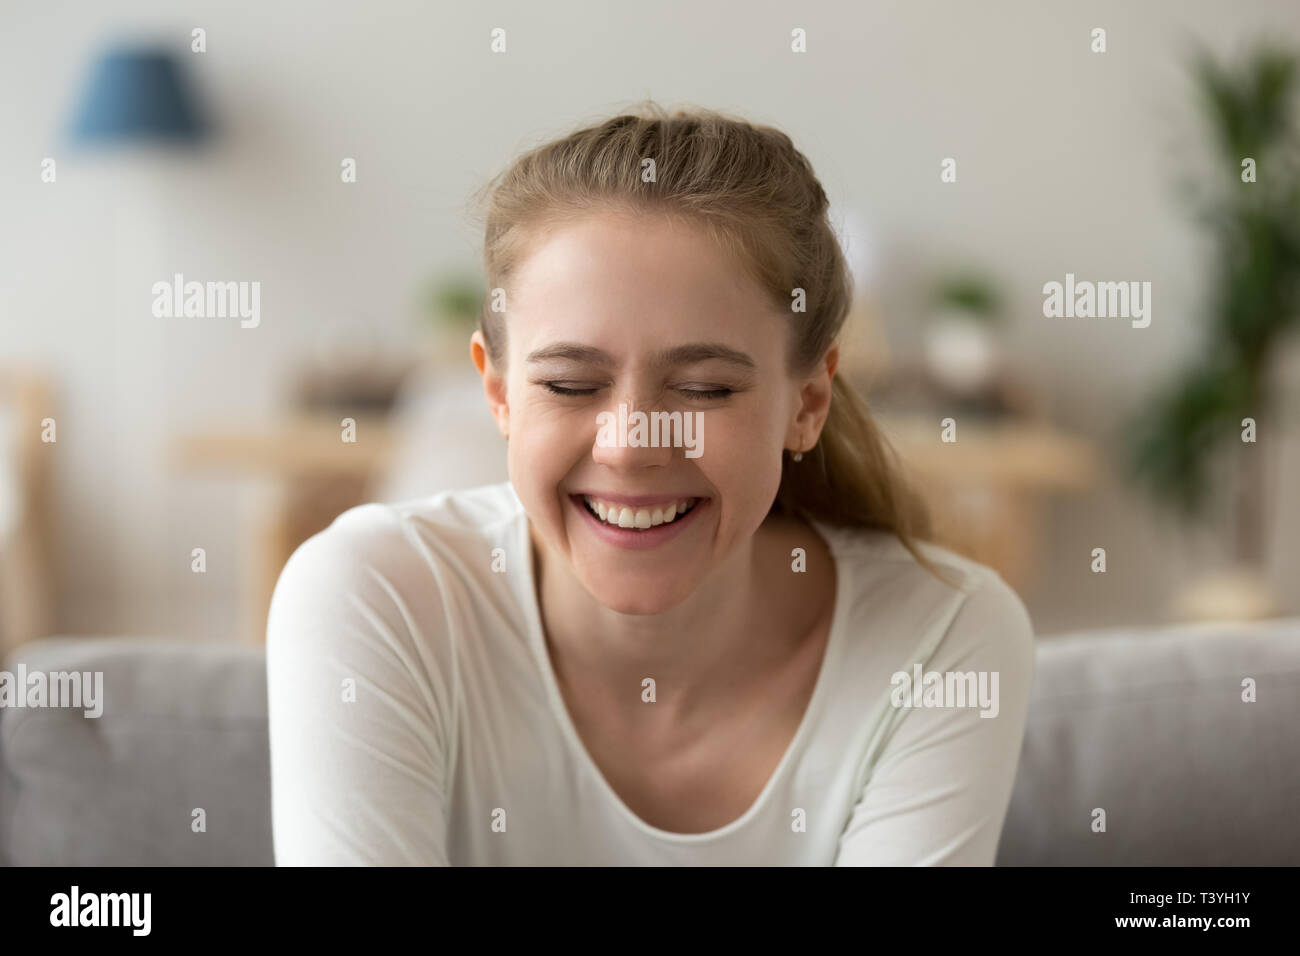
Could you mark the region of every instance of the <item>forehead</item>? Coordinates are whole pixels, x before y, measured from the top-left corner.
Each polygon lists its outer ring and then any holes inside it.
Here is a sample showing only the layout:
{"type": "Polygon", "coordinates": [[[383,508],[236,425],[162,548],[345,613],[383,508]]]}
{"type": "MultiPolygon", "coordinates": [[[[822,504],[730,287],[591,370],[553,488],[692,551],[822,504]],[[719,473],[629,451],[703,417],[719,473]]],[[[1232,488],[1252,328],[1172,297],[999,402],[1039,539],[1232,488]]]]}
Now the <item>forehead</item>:
{"type": "Polygon", "coordinates": [[[773,318],[782,314],[754,280],[701,226],[679,219],[646,214],[604,213],[551,227],[535,241],[516,271],[507,296],[512,338],[529,341],[575,331],[673,334],[676,338],[705,331],[748,340],[756,333],[771,333],[773,318]]]}

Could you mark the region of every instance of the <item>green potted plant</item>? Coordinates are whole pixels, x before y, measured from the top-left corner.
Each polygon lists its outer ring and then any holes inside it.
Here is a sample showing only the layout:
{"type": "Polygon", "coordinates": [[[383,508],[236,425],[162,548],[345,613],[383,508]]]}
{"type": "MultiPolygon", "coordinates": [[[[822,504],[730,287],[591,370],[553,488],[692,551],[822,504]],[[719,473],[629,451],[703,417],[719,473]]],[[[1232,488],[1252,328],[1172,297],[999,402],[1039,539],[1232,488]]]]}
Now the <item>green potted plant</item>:
{"type": "Polygon", "coordinates": [[[462,272],[454,272],[437,276],[429,282],[424,293],[422,313],[429,342],[429,350],[434,361],[440,363],[459,363],[468,361],[469,338],[476,327],[486,294],[483,282],[475,275],[462,272]]]}
{"type": "Polygon", "coordinates": [[[1274,368],[1280,342],[1300,324],[1300,153],[1294,136],[1296,55],[1264,45],[1237,66],[1221,66],[1202,50],[1195,53],[1191,73],[1213,146],[1214,174],[1189,196],[1200,221],[1210,229],[1217,254],[1212,282],[1206,296],[1207,328],[1201,355],[1157,392],[1125,428],[1126,459],[1132,473],[1185,520],[1209,519],[1213,503],[1230,494],[1232,522],[1232,565],[1193,583],[1174,600],[1177,613],[1184,617],[1260,617],[1276,613],[1276,602],[1263,579],[1267,540],[1266,457],[1282,430],[1274,368]],[[1254,424],[1257,441],[1249,441],[1249,418],[1254,424]]]}

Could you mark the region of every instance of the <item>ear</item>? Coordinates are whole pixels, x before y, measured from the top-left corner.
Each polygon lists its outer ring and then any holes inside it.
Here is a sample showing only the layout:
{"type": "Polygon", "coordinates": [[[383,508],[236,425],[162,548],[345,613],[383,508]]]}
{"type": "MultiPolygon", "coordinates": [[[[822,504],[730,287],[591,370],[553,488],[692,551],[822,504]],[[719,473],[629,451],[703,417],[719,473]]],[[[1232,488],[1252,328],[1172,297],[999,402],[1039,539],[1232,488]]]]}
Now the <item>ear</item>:
{"type": "Polygon", "coordinates": [[[787,447],[806,451],[814,445],[819,438],[829,412],[833,390],[832,385],[840,354],[838,345],[833,345],[827,352],[824,361],[818,365],[812,375],[805,379],[800,388],[798,408],[785,437],[787,447]]]}
{"type": "Polygon", "coordinates": [[[481,330],[474,330],[470,340],[471,359],[482,377],[485,396],[490,410],[502,435],[508,437],[509,425],[509,411],[505,376],[491,361],[481,330]]]}

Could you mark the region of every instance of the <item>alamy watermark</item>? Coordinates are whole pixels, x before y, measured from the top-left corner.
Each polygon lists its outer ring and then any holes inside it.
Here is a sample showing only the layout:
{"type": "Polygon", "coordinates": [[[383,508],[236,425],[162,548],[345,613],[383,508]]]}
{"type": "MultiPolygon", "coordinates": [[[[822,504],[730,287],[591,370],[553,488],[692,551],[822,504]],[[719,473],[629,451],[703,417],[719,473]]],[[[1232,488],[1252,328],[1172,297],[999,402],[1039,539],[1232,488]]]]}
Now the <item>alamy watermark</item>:
{"type": "Polygon", "coordinates": [[[151,290],[154,296],[152,312],[155,317],[198,317],[216,318],[239,317],[241,328],[256,328],[260,323],[260,281],[192,281],[186,282],[182,274],[175,273],[171,282],[159,281],[154,283],[151,290]]]}
{"type": "Polygon", "coordinates": [[[1107,318],[1116,317],[1132,319],[1131,325],[1135,328],[1147,328],[1151,321],[1151,281],[1092,282],[1087,280],[1076,283],[1074,273],[1067,273],[1064,284],[1054,281],[1045,282],[1042,291],[1044,296],[1043,315],[1049,318],[1107,318]]]}
{"type": "Polygon", "coordinates": [[[891,703],[896,708],[924,707],[929,708],[981,708],[980,718],[995,718],[999,711],[999,671],[970,671],[924,672],[920,663],[913,665],[913,672],[898,671],[891,677],[891,703]]]}
{"type": "Polygon", "coordinates": [[[51,910],[49,920],[52,927],[118,927],[131,928],[133,936],[148,936],[151,931],[151,892],[145,892],[81,892],[80,887],[74,884],[67,893],[56,893],[50,897],[51,910]]]}
{"type": "Polygon", "coordinates": [[[47,673],[39,671],[28,672],[25,663],[19,662],[16,674],[8,671],[0,671],[0,708],[14,707],[51,708],[82,708],[86,718],[99,718],[103,711],[103,672],[56,671],[47,673]]]}
{"type": "Polygon", "coordinates": [[[697,458],[702,455],[703,431],[703,412],[650,412],[634,411],[629,414],[626,403],[620,403],[617,416],[608,410],[597,414],[597,424],[601,426],[596,439],[599,447],[683,447],[685,458],[697,458]]]}

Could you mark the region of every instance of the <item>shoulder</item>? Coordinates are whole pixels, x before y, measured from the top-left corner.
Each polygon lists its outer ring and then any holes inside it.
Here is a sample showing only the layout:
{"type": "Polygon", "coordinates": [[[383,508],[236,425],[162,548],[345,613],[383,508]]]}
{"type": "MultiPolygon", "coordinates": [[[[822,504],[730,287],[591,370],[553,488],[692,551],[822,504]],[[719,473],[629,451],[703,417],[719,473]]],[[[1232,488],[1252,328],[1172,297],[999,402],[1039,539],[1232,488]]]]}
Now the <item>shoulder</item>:
{"type": "Polygon", "coordinates": [[[490,586],[491,578],[477,572],[488,569],[495,547],[511,547],[518,536],[510,533],[523,510],[509,482],[388,503],[373,502],[355,506],[337,516],[330,525],[299,544],[281,571],[272,597],[272,619],[310,614],[317,619],[331,614],[352,615],[375,614],[406,618],[409,612],[437,612],[446,600],[445,588],[456,579],[475,587],[490,586]]]}
{"type": "Polygon", "coordinates": [[[1034,636],[1033,622],[1020,596],[994,569],[932,542],[918,541],[915,545],[944,580],[922,565],[894,535],[885,532],[819,524],[818,529],[827,537],[837,561],[844,562],[844,577],[852,591],[849,599],[865,618],[888,618],[896,632],[911,633],[914,648],[926,656],[937,653],[954,658],[977,651],[1006,659],[1009,665],[1032,667],[1034,636]]]}
{"type": "Polygon", "coordinates": [[[472,488],[440,492],[431,496],[401,500],[382,506],[390,510],[394,516],[407,523],[449,534],[466,533],[489,536],[502,526],[518,519],[523,513],[522,505],[509,480],[472,488]]]}
{"type": "Polygon", "coordinates": [[[385,503],[372,502],[352,507],[336,517],[331,524],[299,545],[286,565],[285,572],[308,568],[321,573],[365,567],[398,571],[413,555],[424,561],[431,557],[421,545],[436,544],[443,558],[452,558],[457,548],[476,551],[484,544],[498,539],[510,523],[518,519],[522,507],[509,482],[441,493],[430,496],[385,503]]]}

